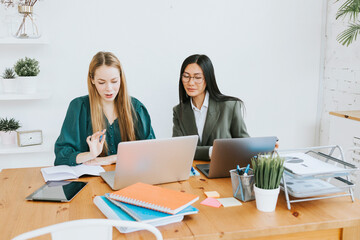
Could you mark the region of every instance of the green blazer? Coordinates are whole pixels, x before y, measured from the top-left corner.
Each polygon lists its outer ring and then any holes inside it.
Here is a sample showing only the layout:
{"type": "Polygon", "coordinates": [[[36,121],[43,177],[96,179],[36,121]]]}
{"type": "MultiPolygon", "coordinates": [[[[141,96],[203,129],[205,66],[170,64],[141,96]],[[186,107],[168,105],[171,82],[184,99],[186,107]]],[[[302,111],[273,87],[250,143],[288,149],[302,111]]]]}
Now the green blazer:
{"type": "MultiPolygon", "coordinates": [[[[87,94],[86,96],[78,97],[71,101],[59,136],[55,144],[55,161],[54,165],[65,165],[76,166],[76,158],[79,153],[89,151],[89,147],[86,141],[87,137],[93,134],[91,119],[89,97],[87,94]]],[[[151,125],[151,120],[146,108],[140,101],[133,97],[130,98],[136,115],[136,120],[134,125],[136,138],[138,140],[155,138],[155,135],[151,125]]],[[[117,153],[117,147],[121,140],[121,134],[119,128],[118,118],[110,125],[105,116],[106,126],[106,139],[108,146],[108,151],[107,155],[113,155],[117,153]]]]}
{"type": "MultiPolygon", "coordinates": [[[[215,139],[232,138],[238,138],[249,137],[241,112],[241,102],[232,100],[221,102],[217,102],[210,97],[208,109],[201,142],[199,139],[194,159],[199,160],[209,160],[209,149],[215,139]]],[[[179,136],[198,135],[198,133],[195,121],[195,118],[190,101],[184,104],[182,109],[180,108],[180,104],[173,108],[173,137],[179,136]]]]}

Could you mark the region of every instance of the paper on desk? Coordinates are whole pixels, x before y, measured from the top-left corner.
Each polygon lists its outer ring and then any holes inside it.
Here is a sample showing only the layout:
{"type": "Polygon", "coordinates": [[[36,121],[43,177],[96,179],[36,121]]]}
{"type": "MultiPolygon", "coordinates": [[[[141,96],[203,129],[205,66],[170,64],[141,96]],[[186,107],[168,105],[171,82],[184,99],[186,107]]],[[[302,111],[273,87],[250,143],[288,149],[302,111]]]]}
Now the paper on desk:
{"type": "Polygon", "coordinates": [[[55,181],[71,179],[76,179],[81,176],[87,174],[85,175],[90,175],[99,176],[101,171],[102,172],[106,172],[105,171],[101,166],[92,166],[82,164],[75,166],[73,166],[61,165],[52,167],[44,168],[41,169],[42,174],[45,181],[45,182],[50,181],[55,181]]]}

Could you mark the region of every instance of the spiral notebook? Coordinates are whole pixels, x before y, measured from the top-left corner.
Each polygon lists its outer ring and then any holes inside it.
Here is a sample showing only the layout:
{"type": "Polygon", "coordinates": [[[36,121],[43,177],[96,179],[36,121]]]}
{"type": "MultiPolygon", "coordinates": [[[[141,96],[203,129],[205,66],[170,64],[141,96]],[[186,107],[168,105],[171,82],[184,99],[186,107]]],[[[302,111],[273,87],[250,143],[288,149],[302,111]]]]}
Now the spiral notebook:
{"type": "Polygon", "coordinates": [[[175,214],[182,210],[193,203],[199,199],[199,197],[195,195],[183,192],[181,192],[152,185],[139,182],[117,191],[110,194],[110,198],[116,200],[127,203],[163,212],[171,214],[175,214]]]}

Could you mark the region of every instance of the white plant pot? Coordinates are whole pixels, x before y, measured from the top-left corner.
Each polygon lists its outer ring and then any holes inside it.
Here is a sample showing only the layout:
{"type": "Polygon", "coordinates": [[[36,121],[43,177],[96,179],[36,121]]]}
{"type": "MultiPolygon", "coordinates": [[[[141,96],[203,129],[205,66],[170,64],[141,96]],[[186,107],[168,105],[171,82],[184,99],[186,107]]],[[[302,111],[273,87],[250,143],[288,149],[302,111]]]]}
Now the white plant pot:
{"type": "Polygon", "coordinates": [[[0,131],[0,133],[1,141],[2,145],[15,145],[16,143],[16,131],[7,131],[9,132],[0,131]]]}
{"type": "Polygon", "coordinates": [[[18,81],[15,77],[15,79],[4,79],[3,77],[2,82],[2,87],[3,87],[2,89],[4,93],[13,93],[17,92],[18,88],[18,81]]]}
{"type": "Polygon", "coordinates": [[[276,206],[278,197],[280,191],[280,187],[279,187],[276,189],[265,189],[257,188],[254,184],[254,188],[256,203],[257,209],[264,212],[271,212],[275,211],[276,206]]]}
{"type": "Polygon", "coordinates": [[[31,94],[36,93],[37,89],[38,77],[36,76],[32,77],[18,77],[19,83],[20,92],[24,94],[31,94]]]}

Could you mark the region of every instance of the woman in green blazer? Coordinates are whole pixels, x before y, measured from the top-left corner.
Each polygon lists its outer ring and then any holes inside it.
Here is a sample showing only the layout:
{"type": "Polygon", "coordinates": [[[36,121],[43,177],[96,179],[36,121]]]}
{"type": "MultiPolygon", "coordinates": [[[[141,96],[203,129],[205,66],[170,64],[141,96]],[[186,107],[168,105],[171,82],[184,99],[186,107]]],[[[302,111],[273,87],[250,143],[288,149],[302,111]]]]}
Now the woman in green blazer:
{"type": "Polygon", "coordinates": [[[115,55],[109,52],[98,52],[93,58],[90,64],[87,80],[89,95],[74,99],[70,104],[59,136],[55,144],[55,165],[68,165],[72,166],[83,163],[90,165],[105,165],[114,163],[116,160],[117,147],[120,142],[155,138],[151,123],[150,117],[144,105],[137,99],[129,96],[128,94],[124,72],[119,61],[115,55]]]}
{"type": "Polygon", "coordinates": [[[221,93],[217,85],[213,66],[210,59],[205,55],[200,55],[196,54],[185,59],[181,67],[179,83],[179,104],[173,108],[173,137],[191,135],[199,135],[199,140],[194,159],[199,160],[210,160],[211,148],[215,139],[228,138],[238,138],[249,137],[242,115],[242,110],[243,102],[236,97],[226,96],[221,93]]]}

